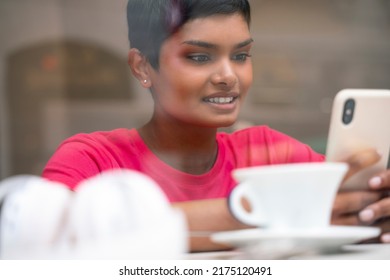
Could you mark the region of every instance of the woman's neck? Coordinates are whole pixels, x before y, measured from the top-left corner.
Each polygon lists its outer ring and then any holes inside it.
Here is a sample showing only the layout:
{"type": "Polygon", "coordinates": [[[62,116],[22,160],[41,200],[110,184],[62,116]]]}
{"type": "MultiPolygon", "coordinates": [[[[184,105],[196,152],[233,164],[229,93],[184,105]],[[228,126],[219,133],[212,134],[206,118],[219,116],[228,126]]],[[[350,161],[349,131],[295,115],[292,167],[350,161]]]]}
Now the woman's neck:
{"type": "Polygon", "coordinates": [[[216,140],[217,128],[196,127],[185,124],[169,123],[162,123],[152,119],[152,120],[142,127],[138,129],[139,134],[152,152],[163,161],[174,168],[184,172],[197,175],[205,173],[211,169],[215,162],[217,156],[218,148],[216,140]]]}

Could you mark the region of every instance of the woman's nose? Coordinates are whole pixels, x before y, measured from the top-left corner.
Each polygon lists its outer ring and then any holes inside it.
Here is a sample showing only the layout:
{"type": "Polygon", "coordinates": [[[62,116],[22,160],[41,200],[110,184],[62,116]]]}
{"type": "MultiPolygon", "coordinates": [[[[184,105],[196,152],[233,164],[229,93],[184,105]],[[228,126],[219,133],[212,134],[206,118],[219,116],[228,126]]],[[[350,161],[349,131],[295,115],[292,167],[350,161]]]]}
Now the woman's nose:
{"type": "Polygon", "coordinates": [[[233,88],[237,82],[237,77],[235,73],[234,68],[230,61],[228,62],[221,62],[221,63],[216,69],[215,74],[214,72],[211,79],[213,84],[216,85],[225,87],[229,89],[233,88]]]}

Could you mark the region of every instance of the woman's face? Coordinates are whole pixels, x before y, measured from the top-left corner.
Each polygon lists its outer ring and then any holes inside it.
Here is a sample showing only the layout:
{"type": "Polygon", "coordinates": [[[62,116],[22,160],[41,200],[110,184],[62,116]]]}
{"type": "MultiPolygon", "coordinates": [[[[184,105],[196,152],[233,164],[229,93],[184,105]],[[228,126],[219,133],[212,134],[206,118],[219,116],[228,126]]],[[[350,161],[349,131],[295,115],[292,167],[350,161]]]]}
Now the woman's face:
{"type": "Polygon", "coordinates": [[[160,51],[160,66],[157,71],[150,66],[150,76],[152,84],[152,92],[155,103],[155,116],[160,120],[176,121],[188,125],[210,127],[222,127],[231,125],[236,121],[240,107],[252,82],[252,63],[250,57],[250,52],[252,41],[247,23],[239,13],[232,15],[218,15],[192,20],[187,23],[176,33],[167,39],[163,44],[160,51]]]}

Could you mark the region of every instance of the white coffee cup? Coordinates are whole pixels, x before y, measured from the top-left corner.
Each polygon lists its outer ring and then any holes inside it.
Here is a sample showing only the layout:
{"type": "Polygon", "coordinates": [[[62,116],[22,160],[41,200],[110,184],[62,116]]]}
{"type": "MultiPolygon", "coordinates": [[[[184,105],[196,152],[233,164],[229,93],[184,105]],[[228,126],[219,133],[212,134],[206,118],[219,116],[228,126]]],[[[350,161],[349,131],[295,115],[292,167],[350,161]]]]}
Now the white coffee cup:
{"type": "Polygon", "coordinates": [[[249,225],[276,229],[297,228],[323,228],[329,226],[330,222],[332,205],[339,186],[348,169],[347,163],[333,163],[327,162],[325,163],[306,163],[286,164],[266,166],[243,168],[234,170],[232,175],[239,183],[233,190],[229,197],[229,207],[233,215],[240,221],[249,225]],[[246,200],[249,205],[250,210],[246,210],[243,204],[243,200],[246,200]]]}

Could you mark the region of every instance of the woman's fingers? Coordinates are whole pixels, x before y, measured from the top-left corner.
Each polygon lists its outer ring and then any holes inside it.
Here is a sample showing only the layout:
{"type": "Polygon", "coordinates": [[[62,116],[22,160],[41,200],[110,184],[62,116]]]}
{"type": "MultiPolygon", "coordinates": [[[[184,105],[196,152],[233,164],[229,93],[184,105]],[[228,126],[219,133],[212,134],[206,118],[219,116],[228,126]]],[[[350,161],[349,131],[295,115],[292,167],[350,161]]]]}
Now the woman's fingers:
{"type": "Polygon", "coordinates": [[[371,189],[376,190],[387,188],[390,195],[390,170],[386,170],[386,171],[380,173],[369,180],[369,185],[371,189]]]}
{"type": "Polygon", "coordinates": [[[351,176],[368,167],[374,164],[379,161],[381,157],[376,150],[372,149],[367,149],[353,155],[346,159],[345,162],[349,165],[349,169],[347,173],[344,178],[344,181],[351,177],[351,176]]]}
{"type": "Polygon", "coordinates": [[[354,213],[355,214],[370,205],[378,201],[382,196],[381,192],[365,191],[352,191],[350,192],[339,192],[336,196],[333,206],[332,212],[334,216],[338,216],[343,215],[354,213]]]}
{"type": "Polygon", "coordinates": [[[359,213],[359,219],[364,223],[368,224],[372,223],[381,219],[386,219],[390,217],[390,197],[386,197],[366,207],[361,211],[359,213]]]}
{"type": "MultiPolygon", "coordinates": [[[[380,219],[371,225],[372,226],[377,227],[381,229],[381,235],[377,237],[367,240],[363,241],[363,243],[370,243],[375,242],[390,243],[390,218],[383,218],[385,219],[380,219]]],[[[356,226],[361,225],[360,219],[359,219],[358,215],[354,214],[346,214],[348,215],[343,215],[335,217],[332,218],[332,224],[335,225],[352,226],[356,226]]]]}
{"type": "Polygon", "coordinates": [[[387,233],[382,234],[380,238],[381,242],[386,243],[390,243],[390,232],[385,232],[387,233]]]}
{"type": "Polygon", "coordinates": [[[381,230],[381,234],[378,239],[377,237],[377,242],[388,243],[390,243],[390,218],[388,217],[389,218],[384,218],[380,219],[373,224],[372,226],[379,227],[381,230]]]}
{"type": "Polygon", "coordinates": [[[357,215],[355,214],[347,214],[345,215],[332,215],[332,217],[331,224],[335,225],[348,226],[355,226],[360,225],[360,221],[357,215]]]}

